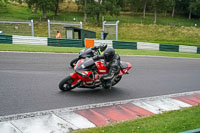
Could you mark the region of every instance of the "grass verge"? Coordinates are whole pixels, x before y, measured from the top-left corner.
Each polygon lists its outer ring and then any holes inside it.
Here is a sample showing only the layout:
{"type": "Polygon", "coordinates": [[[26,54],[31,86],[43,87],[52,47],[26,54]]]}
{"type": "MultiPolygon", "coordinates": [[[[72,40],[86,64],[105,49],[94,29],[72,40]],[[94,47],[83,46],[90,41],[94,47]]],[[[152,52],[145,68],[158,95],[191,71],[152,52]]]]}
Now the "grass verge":
{"type": "Polygon", "coordinates": [[[84,48],[70,47],[58,47],[48,46],[32,45],[15,44],[0,44],[0,51],[15,51],[30,52],[48,52],[63,53],[76,53],[80,52],[81,48],[82,49],[84,48]]]}
{"type": "MultiPolygon", "coordinates": [[[[116,16],[104,15],[104,18],[108,21],[115,21],[120,20],[119,27],[119,40],[122,41],[152,42],[168,44],[188,45],[195,46],[200,46],[200,27],[199,29],[200,22],[198,19],[194,19],[188,20],[187,18],[179,16],[172,18],[170,14],[166,16],[162,13],[158,14],[158,20],[157,25],[152,24],[154,19],[153,13],[147,13],[145,20],[142,16],[142,13],[121,12],[121,16],[116,16]],[[197,23],[197,27],[193,26],[197,23]]],[[[27,20],[34,19],[34,32],[35,36],[39,36],[48,37],[48,25],[46,20],[41,20],[42,13],[39,9],[37,13],[32,13],[31,9],[27,8],[27,6],[18,4],[11,2],[6,7],[0,8],[0,20],[10,20],[14,21],[21,20],[27,20]]],[[[59,21],[67,21],[72,22],[75,17],[77,22],[83,21],[84,15],[82,12],[77,12],[77,5],[72,2],[67,3],[63,2],[60,6],[60,11],[58,16],[54,16],[54,12],[47,12],[47,19],[59,21]]],[[[0,28],[5,34],[16,35],[31,35],[31,30],[30,26],[26,25],[14,24],[0,24],[0,28]]],[[[84,29],[95,31],[97,34],[97,38],[101,38],[101,34],[102,26],[96,25],[95,21],[95,17],[88,16],[88,22],[83,24],[84,29]]],[[[65,35],[65,30],[63,25],[52,25],[50,29],[51,29],[51,37],[55,37],[56,31],[59,30],[63,38],[65,35]]],[[[107,37],[108,40],[115,40],[115,27],[110,27],[108,26],[105,31],[109,33],[107,37]]]]}
{"type": "MultiPolygon", "coordinates": [[[[72,47],[55,47],[49,46],[31,45],[13,44],[0,44],[0,51],[16,51],[33,52],[47,52],[64,53],[79,53],[82,48],[72,47]]],[[[144,50],[140,50],[122,49],[116,49],[116,53],[124,55],[142,55],[159,56],[177,57],[195,58],[200,58],[200,54],[187,53],[171,52],[158,51],[144,50]]]]}
{"type": "Polygon", "coordinates": [[[194,106],[196,107],[187,108],[176,111],[172,111],[161,114],[138,119],[129,121],[112,124],[106,126],[88,129],[72,131],[72,133],[176,133],[194,129],[200,128],[200,106],[194,106]]]}

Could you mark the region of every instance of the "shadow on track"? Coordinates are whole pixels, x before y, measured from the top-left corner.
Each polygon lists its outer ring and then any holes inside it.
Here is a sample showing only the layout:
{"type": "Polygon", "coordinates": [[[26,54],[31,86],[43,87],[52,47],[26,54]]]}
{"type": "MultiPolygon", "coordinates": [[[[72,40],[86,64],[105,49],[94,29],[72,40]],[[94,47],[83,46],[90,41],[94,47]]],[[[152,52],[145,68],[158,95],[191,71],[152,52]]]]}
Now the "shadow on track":
{"type": "Polygon", "coordinates": [[[94,89],[82,88],[77,88],[73,90],[65,92],[61,91],[60,90],[59,95],[70,96],[82,96],[80,97],[87,96],[94,97],[94,96],[98,98],[99,97],[105,97],[109,96],[111,97],[118,96],[122,95],[124,91],[121,89],[117,87],[112,87],[112,89],[108,89],[98,88],[94,89]]]}

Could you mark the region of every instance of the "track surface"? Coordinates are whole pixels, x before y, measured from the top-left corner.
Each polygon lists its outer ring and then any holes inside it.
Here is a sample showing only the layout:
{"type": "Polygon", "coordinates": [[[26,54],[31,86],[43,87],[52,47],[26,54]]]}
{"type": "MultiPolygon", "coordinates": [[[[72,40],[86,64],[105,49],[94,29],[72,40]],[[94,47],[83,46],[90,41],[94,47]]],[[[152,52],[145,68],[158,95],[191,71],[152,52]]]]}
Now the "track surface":
{"type": "Polygon", "coordinates": [[[121,56],[121,60],[130,62],[133,66],[128,75],[124,76],[120,83],[115,86],[112,90],[105,90],[100,88],[95,90],[78,88],[70,92],[61,92],[58,87],[58,83],[67,75],[74,70],[69,67],[69,62],[75,57],[77,57],[77,54],[67,54],[33,53],[20,53],[0,52],[0,116],[45,110],[74,106],[98,103],[107,102],[130,99],[154,96],[199,90],[200,90],[200,59],[173,58],[157,57],[133,56],[121,56]]]}

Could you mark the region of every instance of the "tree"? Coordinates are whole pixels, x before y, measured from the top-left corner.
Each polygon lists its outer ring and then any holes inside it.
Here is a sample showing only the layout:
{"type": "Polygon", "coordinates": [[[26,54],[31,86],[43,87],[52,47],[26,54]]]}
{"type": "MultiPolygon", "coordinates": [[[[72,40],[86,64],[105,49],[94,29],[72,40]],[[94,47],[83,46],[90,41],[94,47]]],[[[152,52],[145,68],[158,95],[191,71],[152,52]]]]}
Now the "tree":
{"type": "MultiPolygon", "coordinates": [[[[146,1],[144,0],[129,0],[131,6],[131,10],[134,12],[142,11],[142,9],[143,1],[146,1]]],[[[145,9],[146,11],[146,6],[145,9]]],[[[144,2],[144,3],[145,3],[146,2],[144,2]]]]}
{"type": "Polygon", "coordinates": [[[64,1],[62,0],[55,0],[55,7],[53,8],[54,10],[54,15],[57,16],[59,11],[59,3],[64,1]]]}
{"type": "Polygon", "coordinates": [[[151,0],[129,0],[129,2],[131,6],[132,11],[135,12],[139,12],[137,11],[142,12],[143,12],[143,18],[147,17],[146,16],[147,7],[150,6],[151,2],[150,4],[151,0]]]}
{"type": "Polygon", "coordinates": [[[93,0],[89,3],[88,4],[87,13],[93,16],[96,16],[96,22],[99,26],[100,22],[100,14],[105,14],[106,12],[105,4],[103,3],[106,3],[101,0],[93,0]]]}
{"type": "Polygon", "coordinates": [[[118,5],[120,6],[121,10],[126,11],[129,9],[128,4],[130,3],[129,0],[119,0],[117,4],[118,5]]]}
{"type": "Polygon", "coordinates": [[[147,17],[146,16],[146,9],[148,0],[142,0],[144,1],[143,8],[143,18],[147,17]]]}
{"type": "Polygon", "coordinates": [[[196,4],[196,0],[188,0],[188,5],[189,15],[189,19],[191,19],[192,11],[193,10],[194,10],[196,4]]]}
{"type": "Polygon", "coordinates": [[[172,17],[174,17],[175,13],[176,1],[178,0],[172,0],[168,1],[170,2],[172,9],[172,17]]]}
{"type": "Polygon", "coordinates": [[[56,0],[55,7],[55,11],[54,12],[55,16],[57,16],[59,8],[59,0],[56,0]]]}
{"type": "Polygon", "coordinates": [[[96,22],[99,26],[100,22],[100,16],[106,14],[104,13],[109,13],[111,15],[119,15],[120,9],[121,9],[119,5],[119,1],[121,0],[86,0],[88,1],[82,0],[76,0],[76,1],[79,6],[79,10],[85,11],[84,12],[84,16],[88,15],[86,14],[96,17],[96,22]]]}
{"type": "Polygon", "coordinates": [[[157,22],[157,11],[159,7],[159,6],[161,3],[160,4],[161,0],[152,0],[152,4],[154,12],[154,19],[153,23],[156,24],[157,22]]]}
{"type": "Polygon", "coordinates": [[[190,6],[192,3],[196,1],[197,0],[177,0],[176,3],[176,7],[178,10],[179,14],[188,15],[188,19],[191,19],[192,12],[192,8],[190,6]]]}
{"type": "Polygon", "coordinates": [[[153,23],[156,24],[157,22],[157,12],[158,12],[164,9],[165,11],[169,5],[169,0],[152,0],[152,5],[154,12],[154,19],[153,23]]]}
{"type": "Polygon", "coordinates": [[[2,7],[6,6],[6,5],[8,1],[6,0],[0,0],[0,7],[2,7]]]}
{"type": "Polygon", "coordinates": [[[34,5],[39,8],[42,12],[42,18],[45,19],[46,19],[46,15],[47,11],[52,10],[56,9],[55,8],[55,7],[57,0],[25,0],[25,1],[28,5],[30,7],[34,6],[34,5]]]}
{"type": "Polygon", "coordinates": [[[78,6],[78,10],[80,10],[84,11],[84,22],[87,22],[87,13],[88,15],[87,10],[87,3],[91,1],[89,0],[76,0],[76,2],[78,6]]]}
{"type": "Polygon", "coordinates": [[[200,17],[200,0],[196,0],[192,2],[191,2],[189,6],[190,10],[191,10],[191,14],[193,14],[198,17],[200,17]]]}
{"type": "Polygon", "coordinates": [[[84,0],[84,22],[87,22],[87,11],[86,13],[87,5],[87,0],[84,0]]]}

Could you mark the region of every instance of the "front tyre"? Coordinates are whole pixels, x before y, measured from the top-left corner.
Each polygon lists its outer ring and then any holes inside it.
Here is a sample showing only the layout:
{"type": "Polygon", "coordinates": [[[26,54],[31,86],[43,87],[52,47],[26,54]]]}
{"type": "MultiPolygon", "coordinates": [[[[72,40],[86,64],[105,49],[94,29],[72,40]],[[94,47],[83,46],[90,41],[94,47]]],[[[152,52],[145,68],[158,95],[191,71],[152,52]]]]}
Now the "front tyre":
{"type": "Polygon", "coordinates": [[[71,76],[68,76],[62,80],[59,84],[59,86],[60,90],[65,91],[69,91],[75,88],[76,87],[72,87],[72,83],[74,80],[75,79],[71,78],[71,76]]]}
{"type": "Polygon", "coordinates": [[[112,86],[116,85],[120,80],[121,80],[122,76],[118,76],[114,77],[114,79],[112,81],[112,86]]]}
{"type": "Polygon", "coordinates": [[[80,58],[77,58],[73,59],[70,63],[70,65],[73,69],[74,67],[78,61],[79,59],[80,58]]]}
{"type": "Polygon", "coordinates": [[[111,80],[104,80],[102,84],[102,87],[105,89],[111,89],[112,85],[111,80]]]}

